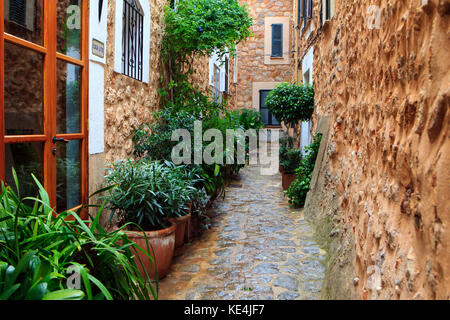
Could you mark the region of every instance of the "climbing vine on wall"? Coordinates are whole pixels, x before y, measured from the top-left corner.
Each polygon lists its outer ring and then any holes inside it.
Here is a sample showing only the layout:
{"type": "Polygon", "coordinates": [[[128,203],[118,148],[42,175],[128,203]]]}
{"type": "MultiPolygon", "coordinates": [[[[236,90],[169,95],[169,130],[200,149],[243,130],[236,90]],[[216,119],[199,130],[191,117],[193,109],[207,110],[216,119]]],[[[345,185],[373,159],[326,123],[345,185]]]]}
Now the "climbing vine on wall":
{"type": "Polygon", "coordinates": [[[188,75],[193,73],[194,59],[204,56],[208,56],[215,52],[219,57],[223,57],[226,53],[235,54],[236,45],[252,35],[250,28],[253,24],[252,19],[249,15],[246,5],[240,4],[238,0],[184,0],[179,2],[176,9],[166,5],[164,21],[166,27],[162,45],[162,53],[168,64],[170,78],[166,89],[163,95],[169,94],[172,103],[178,99],[192,99],[193,87],[188,81],[188,75]]]}

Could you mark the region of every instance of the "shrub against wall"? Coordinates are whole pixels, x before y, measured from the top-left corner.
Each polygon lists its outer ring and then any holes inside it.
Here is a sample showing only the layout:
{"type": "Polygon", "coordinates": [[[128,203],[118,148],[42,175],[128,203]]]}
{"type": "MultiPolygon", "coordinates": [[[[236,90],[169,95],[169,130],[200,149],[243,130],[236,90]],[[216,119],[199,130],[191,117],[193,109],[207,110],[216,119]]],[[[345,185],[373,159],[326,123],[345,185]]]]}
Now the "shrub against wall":
{"type": "Polygon", "coordinates": [[[313,141],[310,146],[306,147],[306,156],[302,158],[297,169],[296,168],[295,172],[297,176],[296,180],[291,184],[286,192],[289,199],[289,204],[293,207],[303,207],[305,203],[306,197],[308,192],[314,169],[315,163],[320,145],[322,136],[320,133],[313,136],[313,141]]]}

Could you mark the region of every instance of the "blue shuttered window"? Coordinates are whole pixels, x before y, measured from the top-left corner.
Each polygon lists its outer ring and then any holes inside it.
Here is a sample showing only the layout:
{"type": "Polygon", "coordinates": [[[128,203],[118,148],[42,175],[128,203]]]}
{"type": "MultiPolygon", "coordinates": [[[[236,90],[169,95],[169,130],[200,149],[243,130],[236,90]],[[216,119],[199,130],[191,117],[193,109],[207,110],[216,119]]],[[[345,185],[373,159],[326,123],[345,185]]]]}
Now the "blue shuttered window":
{"type": "Polygon", "coordinates": [[[283,45],[282,41],[283,29],[283,25],[281,24],[272,24],[272,49],[271,56],[274,57],[282,57],[283,55],[283,50],[282,52],[283,45]]]}

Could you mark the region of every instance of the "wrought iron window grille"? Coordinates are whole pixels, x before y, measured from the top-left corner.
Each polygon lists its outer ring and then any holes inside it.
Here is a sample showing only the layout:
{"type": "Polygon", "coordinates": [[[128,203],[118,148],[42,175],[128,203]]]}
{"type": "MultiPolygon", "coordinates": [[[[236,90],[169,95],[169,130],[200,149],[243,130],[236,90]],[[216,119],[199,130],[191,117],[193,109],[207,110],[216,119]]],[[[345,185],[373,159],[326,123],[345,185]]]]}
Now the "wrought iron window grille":
{"type": "Polygon", "coordinates": [[[124,0],[123,17],[123,33],[122,46],[122,73],[125,75],[140,81],[142,81],[143,75],[143,28],[144,16],[143,11],[137,0],[124,0]]]}

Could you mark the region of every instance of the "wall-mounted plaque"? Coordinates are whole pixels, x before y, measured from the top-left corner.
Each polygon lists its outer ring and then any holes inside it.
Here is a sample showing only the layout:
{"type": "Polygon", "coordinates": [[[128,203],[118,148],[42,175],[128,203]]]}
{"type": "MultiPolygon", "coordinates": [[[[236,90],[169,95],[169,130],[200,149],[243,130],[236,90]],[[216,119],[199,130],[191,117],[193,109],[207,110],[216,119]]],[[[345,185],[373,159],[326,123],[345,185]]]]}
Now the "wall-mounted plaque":
{"type": "Polygon", "coordinates": [[[104,58],[104,52],[105,48],[104,47],[104,43],[101,42],[95,39],[93,39],[92,42],[92,54],[101,58],[104,58]]]}

